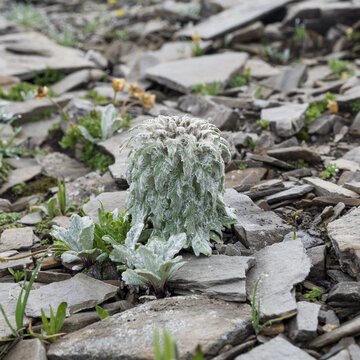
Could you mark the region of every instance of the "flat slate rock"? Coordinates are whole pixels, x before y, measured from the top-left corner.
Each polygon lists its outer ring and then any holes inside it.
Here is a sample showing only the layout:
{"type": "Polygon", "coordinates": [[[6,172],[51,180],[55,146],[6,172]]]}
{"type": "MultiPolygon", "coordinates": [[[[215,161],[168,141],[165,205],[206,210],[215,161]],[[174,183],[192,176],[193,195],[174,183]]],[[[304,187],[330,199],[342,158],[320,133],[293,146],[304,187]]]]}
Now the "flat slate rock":
{"type": "Polygon", "coordinates": [[[34,77],[34,71],[43,72],[48,68],[60,71],[70,72],[78,69],[94,67],[94,63],[86,59],[82,51],[68,47],[58,45],[46,36],[35,32],[27,32],[25,33],[16,33],[0,36],[0,65],[3,75],[10,75],[19,77],[24,80],[34,77]]]}
{"type": "Polygon", "coordinates": [[[226,344],[232,344],[241,342],[253,331],[251,326],[251,307],[246,304],[236,304],[194,295],[183,297],[174,297],[148,302],[126,311],[112,316],[66,336],[50,346],[48,353],[48,360],[83,360],[108,359],[149,360],[154,358],[153,338],[155,328],[166,328],[172,336],[176,338],[179,350],[180,359],[190,359],[199,344],[205,356],[211,358],[226,344]]]}
{"type": "Polygon", "coordinates": [[[31,227],[25,227],[21,228],[8,229],[4,230],[0,238],[0,252],[12,250],[18,250],[29,249],[33,245],[34,237],[33,231],[31,227]]]}
{"type": "Polygon", "coordinates": [[[94,307],[99,304],[114,296],[118,289],[117,287],[92,278],[84,274],[80,273],[71,278],[71,279],[53,283],[44,286],[39,289],[32,290],[29,297],[26,309],[26,315],[30,317],[41,317],[41,309],[43,309],[48,318],[50,315],[50,304],[53,309],[57,309],[58,305],[62,302],[67,302],[67,316],[78,312],[87,309],[94,307]]]}
{"type": "Polygon", "coordinates": [[[193,255],[187,255],[182,257],[186,263],[176,274],[169,284],[170,287],[174,289],[175,293],[183,295],[194,293],[205,295],[215,298],[228,301],[246,302],[246,273],[251,267],[255,265],[255,258],[242,256],[237,256],[215,255],[208,257],[203,256],[197,257],[193,255]]]}
{"type": "Polygon", "coordinates": [[[267,153],[268,155],[284,161],[292,160],[296,161],[297,160],[303,160],[312,163],[316,164],[321,162],[321,156],[317,153],[315,149],[311,149],[299,146],[290,147],[268,150],[267,153]]]}
{"type": "Polygon", "coordinates": [[[295,134],[301,130],[305,123],[305,113],[308,108],[308,104],[288,104],[282,106],[271,108],[261,110],[261,119],[269,121],[270,128],[275,131],[276,134],[281,137],[289,137],[295,134]]]}
{"type": "Polygon", "coordinates": [[[181,60],[174,61],[160,64],[150,68],[146,72],[146,77],[149,79],[159,83],[177,91],[184,93],[191,93],[195,85],[206,83],[208,84],[220,82],[222,88],[224,88],[235,74],[241,71],[248,57],[247,53],[241,53],[227,52],[227,53],[208,55],[181,60]]]}
{"type": "Polygon", "coordinates": [[[256,281],[261,277],[261,281],[257,289],[257,295],[261,300],[261,318],[268,319],[279,317],[296,311],[297,307],[295,299],[295,294],[292,290],[295,285],[305,280],[310,270],[311,263],[300,240],[295,240],[290,242],[285,242],[271,245],[255,253],[256,265],[247,273],[247,292],[248,300],[252,302],[252,297],[256,281]]]}
{"type": "Polygon", "coordinates": [[[239,356],[234,359],[237,360],[268,360],[271,358],[278,360],[287,360],[291,359],[302,360],[315,360],[315,358],[311,356],[307,353],[279,336],[264,344],[256,347],[247,353],[239,356]]]}
{"type": "Polygon", "coordinates": [[[43,168],[42,173],[47,176],[52,176],[59,179],[72,180],[85,175],[91,171],[89,168],[85,167],[85,165],[79,161],[70,157],[63,153],[53,152],[53,153],[43,156],[40,155],[36,157],[37,161],[43,168]]]}
{"type": "MultiPolygon", "coordinates": [[[[0,262],[0,277],[4,276],[9,274],[8,268],[11,267],[14,271],[18,270],[22,271],[27,267],[34,264],[31,256],[29,256],[24,258],[16,260],[11,260],[11,264],[10,262],[0,262]]],[[[20,257],[22,256],[32,254],[30,253],[32,252],[28,251],[19,252],[15,250],[16,251],[10,251],[2,252],[0,253],[0,257],[20,257]]]]}
{"type": "Polygon", "coordinates": [[[360,163],[360,145],[359,147],[355,147],[355,148],[347,152],[342,158],[343,159],[353,161],[357,163],[360,163]]]}
{"type": "Polygon", "coordinates": [[[318,318],[319,312],[321,305],[310,302],[302,301],[297,303],[297,313],[296,317],[291,319],[289,325],[289,333],[291,338],[296,341],[307,341],[317,336],[318,318]]]}
{"type": "Polygon", "coordinates": [[[311,185],[306,184],[302,185],[296,185],[291,188],[265,197],[265,200],[270,204],[277,203],[285,200],[289,200],[298,198],[308,193],[313,190],[314,187],[311,185]]]}
{"type": "MultiPolygon", "coordinates": [[[[19,283],[0,283],[0,303],[4,309],[5,312],[12,326],[16,328],[15,313],[17,301],[17,296],[20,292],[21,289],[19,283]]],[[[11,336],[12,334],[3,316],[0,316],[0,338],[6,338],[11,336]]],[[[30,321],[25,317],[24,325],[30,321]]],[[[7,264],[8,268],[11,265],[7,264]]]]}
{"type": "Polygon", "coordinates": [[[360,207],[343,216],[343,217],[328,224],[327,229],[328,235],[334,248],[343,271],[346,271],[350,276],[357,277],[360,281],[360,240],[359,236],[360,230],[360,207]]]}
{"type": "Polygon", "coordinates": [[[311,185],[315,188],[315,193],[320,196],[340,197],[340,196],[348,198],[359,198],[360,196],[360,195],[355,192],[333,183],[332,182],[323,180],[319,178],[311,177],[307,177],[303,179],[307,183],[311,185]]]}
{"type": "Polygon", "coordinates": [[[24,359],[41,360],[47,360],[45,345],[38,339],[30,339],[28,340],[20,340],[10,351],[5,357],[4,360],[20,360],[24,359]]]}
{"type": "Polygon", "coordinates": [[[98,221],[98,210],[101,206],[101,202],[103,204],[105,211],[112,211],[116,209],[121,212],[125,210],[125,206],[126,200],[128,196],[128,191],[116,191],[114,192],[106,192],[102,193],[95,198],[91,200],[83,206],[84,212],[89,216],[96,222],[98,221]]]}
{"type": "Polygon", "coordinates": [[[11,188],[16,185],[20,183],[29,181],[30,180],[36,176],[41,174],[42,167],[37,165],[36,166],[32,166],[24,168],[12,170],[8,173],[8,177],[6,182],[1,186],[0,191],[0,195],[4,193],[11,188]]]}
{"type": "Polygon", "coordinates": [[[343,282],[339,283],[332,287],[327,300],[328,303],[336,302],[337,303],[354,303],[360,306],[360,282],[351,281],[353,282],[343,282]]]}
{"type": "Polygon", "coordinates": [[[234,226],[235,230],[240,237],[243,243],[249,248],[258,250],[266,246],[282,241],[285,234],[286,234],[294,229],[282,220],[278,215],[271,211],[264,211],[256,205],[253,202],[248,196],[239,193],[233,189],[226,189],[224,200],[227,206],[235,209],[237,218],[237,222],[234,226]]]}
{"type": "Polygon", "coordinates": [[[255,20],[259,19],[274,10],[281,7],[291,1],[289,0],[274,0],[270,2],[267,0],[257,0],[259,1],[244,0],[238,5],[214,15],[194,26],[188,29],[183,29],[176,33],[176,37],[190,37],[195,34],[199,35],[202,39],[208,40],[225,34],[246,25],[255,20]]]}

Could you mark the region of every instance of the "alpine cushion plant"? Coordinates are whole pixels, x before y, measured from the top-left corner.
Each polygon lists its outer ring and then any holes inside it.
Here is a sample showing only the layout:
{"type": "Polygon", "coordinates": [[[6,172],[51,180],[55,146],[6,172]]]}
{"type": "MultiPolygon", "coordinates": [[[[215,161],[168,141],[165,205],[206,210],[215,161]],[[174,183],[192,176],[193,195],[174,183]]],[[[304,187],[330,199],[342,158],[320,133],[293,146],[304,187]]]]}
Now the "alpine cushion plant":
{"type": "Polygon", "coordinates": [[[56,248],[64,247],[64,252],[61,254],[61,258],[64,263],[71,264],[75,264],[72,268],[72,270],[80,270],[84,267],[88,269],[97,262],[104,261],[107,257],[107,253],[102,252],[101,250],[93,246],[94,240],[94,228],[95,226],[92,220],[88,216],[83,217],[73,214],[69,221],[69,228],[67,229],[54,225],[51,234],[53,236],[60,241],[55,243],[56,248]]]}
{"type": "Polygon", "coordinates": [[[127,179],[130,186],[127,204],[128,212],[131,216],[133,226],[151,221],[153,228],[152,236],[159,236],[166,239],[175,234],[185,233],[187,238],[186,247],[192,247],[195,254],[212,255],[210,239],[217,242],[221,241],[222,230],[235,222],[235,217],[231,209],[225,206],[223,199],[224,191],[224,165],[223,154],[230,156],[227,141],[220,135],[220,130],[206,120],[187,117],[169,116],[160,116],[154,119],[150,119],[132,130],[138,130],[127,142],[131,147],[129,154],[129,165],[127,171],[127,179]]]}
{"type": "Polygon", "coordinates": [[[152,290],[157,298],[164,298],[167,294],[166,286],[168,281],[174,276],[176,272],[185,262],[181,262],[182,256],[173,257],[186,245],[186,235],[183,233],[172,236],[166,241],[156,236],[150,238],[145,246],[141,244],[135,247],[141,232],[136,230],[133,241],[129,242],[129,236],[126,240],[125,245],[114,245],[113,250],[110,255],[111,260],[122,264],[118,268],[122,270],[126,270],[122,275],[122,279],[129,285],[146,285],[152,290]]]}

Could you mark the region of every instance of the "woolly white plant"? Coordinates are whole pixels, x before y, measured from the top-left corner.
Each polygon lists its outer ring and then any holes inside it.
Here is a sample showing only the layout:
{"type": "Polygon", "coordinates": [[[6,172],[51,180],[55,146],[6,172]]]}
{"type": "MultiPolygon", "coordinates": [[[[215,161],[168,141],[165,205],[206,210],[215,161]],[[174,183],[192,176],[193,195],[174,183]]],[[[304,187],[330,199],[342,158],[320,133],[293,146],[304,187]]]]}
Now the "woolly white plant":
{"type": "Polygon", "coordinates": [[[192,247],[195,254],[211,255],[211,244],[210,239],[217,242],[221,241],[222,230],[235,222],[235,217],[231,209],[225,206],[223,199],[224,191],[224,161],[222,155],[230,156],[227,142],[221,135],[220,130],[205,120],[196,118],[173,116],[161,116],[148,120],[133,129],[138,131],[128,141],[131,147],[127,172],[127,179],[130,186],[127,204],[128,213],[132,216],[132,226],[150,220],[154,228],[152,235],[167,239],[172,235],[185,232],[187,239],[187,247],[192,247]]]}

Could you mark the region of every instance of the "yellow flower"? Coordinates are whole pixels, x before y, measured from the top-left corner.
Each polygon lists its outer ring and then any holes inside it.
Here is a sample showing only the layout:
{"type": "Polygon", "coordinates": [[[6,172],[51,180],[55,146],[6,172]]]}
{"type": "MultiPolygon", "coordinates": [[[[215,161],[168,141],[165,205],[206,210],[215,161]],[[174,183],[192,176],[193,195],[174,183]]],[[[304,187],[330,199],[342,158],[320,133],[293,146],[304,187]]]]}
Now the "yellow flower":
{"type": "Polygon", "coordinates": [[[353,33],[354,29],[353,31],[353,28],[349,27],[351,28],[347,28],[346,33],[347,37],[351,37],[353,33]]]}
{"type": "Polygon", "coordinates": [[[334,100],[330,100],[328,101],[328,105],[327,107],[330,111],[332,113],[337,114],[339,110],[338,103],[334,100]]]}
{"type": "Polygon", "coordinates": [[[139,98],[143,95],[145,94],[145,90],[142,89],[138,87],[137,83],[133,83],[135,84],[129,84],[129,92],[131,96],[135,98],[139,98]]]}
{"type": "Polygon", "coordinates": [[[115,12],[115,14],[117,17],[121,17],[125,15],[125,10],[121,8],[119,10],[118,8],[115,12]]]}
{"type": "Polygon", "coordinates": [[[156,95],[152,94],[149,94],[145,93],[139,97],[139,99],[141,102],[143,107],[147,108],[151,108],[153,107],[155,103],[156,95]]]}
{"type": "Polygon", "coordinates": [[[116,78],[112,80],[112,87],[115,93],[123,91],[126,85],[126,82],[124,78],[117,79],[116,78]]]}
{"type": "Polygon", "coordinates": [[[193,34],[192,37],[193,44],[194,43],[200,43],[202,41],[201,37],[197,34],[193,34]]]}
{"type": "Polygon", "coordinates": [[[108,0],[108,2],[107,0],[108,4],[112,5],[115,4],[116,4],[117,0],[108,0]]]}
{"type": "Polygon", "coordinates": [[[48,91],[49,91],[48,87],[44,86],[45,87],[39,87],[36,89],[34,98],[38,100],[40,100],[47,96],[48,95],[48,91]]]}

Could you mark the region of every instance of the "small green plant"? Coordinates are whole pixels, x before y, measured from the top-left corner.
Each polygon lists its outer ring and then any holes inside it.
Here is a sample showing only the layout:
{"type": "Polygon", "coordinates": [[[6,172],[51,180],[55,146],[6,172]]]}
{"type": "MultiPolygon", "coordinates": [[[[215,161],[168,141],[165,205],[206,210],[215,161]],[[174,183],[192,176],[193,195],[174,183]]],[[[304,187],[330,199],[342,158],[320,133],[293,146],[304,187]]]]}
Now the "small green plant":
{"type": "Polygon", "coordinates": [[[48,217],[53,218],[60,215],[65,215],[69,212],[76,210],[76,204],[67,205],[66,196],[66,186],[65,181],[57,180],[58,188],[57,197],[54,197],[48,200],[46,203],[39,206],[39,209],[45,213],[48,217]]]}
{"type": "MultiPolygon", "coordinates": [[[[159,330],[157,327],[154,332],[154,360],[179,360],[180,358],[175,338],[173,338],[165,328],[163,329],[162,340],[160,342],[159,330]]],[[[197,347],[195,355],[190,360],[204,360],[204,357],[200,347],[197,347]]]]}
{"type": "Polygon", "coordinates": [[[100,249],[94,247],[94,224],[90,217],[81,217],[74,213],[70,218],[69,223],[69,228],[67,229],[54,225],[51,234],[57,241],[53,243],[56,248],[62,248],[61,258],[64,263],[73,264],[72,270],[80,270],[84,268],[88,269],[96,263],[100,263],[107,259],[107,253],[103,253],[100,249]]]}
{"type": "Polygon", "coordinates": [[[49,322],[42,308],[41,310],[41,318],[44,329],[40,332],[42,333],[43,337],[50,340],[50,342],[55,342],[57,339],[56,335],[60,336],[60,332],[66,317],[67,302],[62,302],[58,307],[55,316],[52,308],[50,305],[50,317],[49,322]]]}
{"type": "Polygon", "coordinates": [[[75,29],[71,26],[68,23],[63,31],[59,31],[54,27],[50,27],[49,37],[54,40],[59,45],[70,47],[76,47],[80,44],[80,40],[77,38],[75,29]]]}
{"type": "Polygon", "coordinates": [[[24,188],[27,185],[23,182],[20,183],[16,185],[11,188],[11,191],[14,195],[19,196],[23,194],[24,188]]]}
{"type": "Polygon", "coordinates": [[[41,12],[30,4],[21,4],[17,3],[13,4],[10,12],[7,17],[7,19],[18,23],[31,28],[39,28],[45,25],[47,21],[45,14],[41,12]]]}
{"type": "Polygon", "coordinates": [[[29,295],[33,284],[35,280],[40,269],[42,263],[46,255],[46,252],[40,260],[37,265],[27,285],[26,282],[26,269],[25,272],[25,280],[21,288],[18,298],[15,311],[15,329],[9,320],[6,314],[2,305],[0,305],[0,310],[3,316],[5,321],[12,333],[15,339],[5,339],[8,340],[15,340],[24,335],[24,329],[25,331],[24,322],[25,311],[29,295]]]}
{"type": "Polygon", "coordinates": [[[328,179],[334,176],[336,176],[339,171],[339,169],[336,164],[329,164],[326,168],[321,174],[321,177],[324,179],[328,179]]]}
{"type": "Polygon", "coordinates": [[[313,288],[309,293],[308,293],[304,295],[305,298],[309,298],[311,302],[321,302],[322,300],[322,294],[320,290],[318,288],[314,287],[313,288]]]}
{"type": "Polygon", "coordinates": [[[258,87],[254,92],[253,96],[254,96],[255,99],[259,99],[261,95],[262,89],[262,87],[258,87]]]}
{"type": "Polygon", "coordinates": [[[102,104],[107,102],[108,101],[106,97],[102,96],[94,89],[90,89],[87,93],[84,99],[91,100],[97,103],[102,104]]]}
{"type": "Polygon", "coordinates": [[[249,138],[248,140],[249,148],[252,150],[254,150],[259,140],[258,138],[256,139],[249,138]]]}
{"type": "MultiPolygon", "coordinates": [[[[22,215],[18,213],[14,212],[3,212],[5,213],[0,213],[0,227],[14,222],[20,219],[21,219],[22,215]]],[[[0,229],[1,231],[1,227],[0,229]]]]}
{"type": "Polygon", "coordinates": [[[31,122],[35,122],[43,120],[50,118],[53,113],[53,110],[49,109],[47,109],[43,111],[43,113],[36,115],[35,115],[31,118],[31,122]]]}
{"type": "Polygon", "coordinates": [[[191,49],[191,53],[193,57],[200,56],[204,55],[204,51],[201,45],[202,40],[200,36],[195,34],[195,35],[192,36],[191,49]]]}
{"type": "Polygon", "coordinates": [[[322,113],[326,111],[329,105],[329,102],[333,101],[335,99],[335,95],[330,93],[326,93],[324,97],[321,101],[317,102],[310,103],[309,106],[308,110],[306,112],[306,116],[305,125],[308,126],[312,123],[318,118],[322,115],[322,113]]]}
{"type": "Polygon", "coordinates": [[[54,69],[47,67],[45,71],[42,73],[40,73],[36,71],[34,71],[34,79],[33,81],[36,86],[47,86],[52,85],[58,82],[66,77],[66,75],[61,73],[58,71],[54,69]]]}
{"type": "Polygon", "coordinates": [[[95,308],[99,316],[100,320],[102,320],[110,316],[110,314],[105,310],[98,305],[95,308]]]}
{"type": "Polygon", "coordinates": [[[12,268],[8,268],[9,273],[13,276],[16,283],[20,282],[21,280],[25,278],[25,271],[19,271],[21,270],[14,271],[12,268]]]}
{"type": "Polygon", "coordinates": [[[130,144],[129,163],[127,171],[127,178],[130,188],[127,203],[128,212],[132,220],[132,226],[151,222],[153,229],[152,235],[160,236],[165,239],[174,234],[186,232],[188,241],[187,247],[192,247],[196,255],[202,254],[211,255],[211,244],[210,239],[220,243],[223,230],[235,222],[235,216],[230,208],[225,206],[223,199],[224,189],[224,171],[225,165],[221,154],[225,153],[230,156],[228,144],[216,127],[205,120],[187,117],[174,117],[160,116],[156,118],[147,120],[135,129],[139,131],[123,145],[130,144]]]}
{"type": "Polygon", "coordinates": [[[270,126],[269,128],[270,121],[268,120],[258,120],[257,123],[258,124],[265,130],[268,131],[270,131],[270,126]]]}
{"type": "Polygon", "coordinates": [[[288,163],[296,168],[296,169],[307,168],[309,167],[309,164],[302,159],[298,160],[295,160],[297,161],[291,160],[287,160],[287,164],[288,163]]]}
{"type": "Polygon", "coordinates": [[[66,132],[62,138],[60,145],[64,148],[69,148],[74,149],[77,144],[82,145],[82,150],[79,155],[80,158],[86,165],[91,167],[96,170],[106,171],[109,165],[113,164],[113,158],[109,155],[103,153],[95,143],[91,142],[84,137],[81,128],[86,129],[87,134],[93,139],[100,139],[101,133],[101,113],[97,111],[90,111],[87,117],[78,118],[78,125],[71,126],[66,132]]]}
{"type": "Polygon", "coordinates": [[[277,51],[277,50],[270,46],[266,46],[264,49],[265,54],[269,59],[275,63],[286,64],[290,59],[290,50],[288,49],[286,49],[282,52],[277,51]]]}
{"type": "Polygon", "coordinates": [[[198,84],[193,87],[193,90],[195,94],[208,95],[212,96],[216,95],[220,92],[221,88],[221,83],[219,82],[214,82],[210,84],[202,83],[204,84],[198,84]]]}
{"type": "Polygon", "coordinates": [[[294,33],[294,39],[299,42],[303,42],[307,37],[306,25],[303,23],[298,23],[300,22],[296,23],[294,33]]]}
{"type": "Polygon", "coordinates": [[[274,323],[280,322],[284,320],[294,316],[297,313],[293,313],[277,318],[266,321],[264,324],[261,324],[260,319],[261,309],[261,305],[260,298],[257,298],[257,290],[262,278],[261,279],[261,275],[257,280],[254,287],[252,299],[252,321],[255,333],[257,336],[261,331],[261,330],[267,327],[272,327],[270,326],[274,323]]]}
{"type": "Polygon", "coordinates": [[[360,100],[356,100],[349,103],[349,104],[351,111],[354,114],[358,114],[356,113],[360,112],[360,100]]]}
{"type": "Polygon", "coordinates": [[[125,30],[122,30],[118,29],[114,31],[107,31],[105,35],[106,37],[107,38],[122,41],[126,41],[130,38],[130,34],[125,30]]]}
{"type": "Polygon", "coordinates": [[[248,168],[248,164],[244,163],[240,164],[239,163],[238,168],[239,170],[243,170],[247,168],[248,168]]]}
{"type": "Polygon", "coordinates": [[[230,82],[228,86],[230,88],[234,88],[241,87],[247,85],[250,81],[250,70],[248,69],[243,72],[244,73],[238,74],[230,81],[230,82]]]}
{"type": "Polygon", "coordinates": [[[141,232],[137,231],[132,240],[125,242],[125,245],[114,245],[113,250],[110,255],[110,259],[115,262],[122,263],[117,269],[126,270],[122,275],[122,279],[129,285],[146,285],[154,293],[157,298],[164,298],[167,294],[167,282],[174,276],[176,272],[184,263],[181,256],[173,257],[185,246],[187,242],[185,233],[173,235],[166,241],[156,236],[150,238],[145,246],[141,244],[136,247],[141,232]]]}
{"type": "Polygon", "coordinates": [[[110,242],[117,244],[124,244],[127,234],[130,229],[130,221],[125,211],[119,214],[117,209],[107,212],[105,211],[102,202],[101,206],[98,210],[98,217],[99,221],[95,225],[94,234],[94,238],[97,246],[107,252],[107,250],[104,246],[102,240],[104,236],[110,237],[112,241],[110,242]]]}
{"type": "Polygon", "coordinates": [[[332,72],[336,73],[340,73],[346,71],[349,64],[349,61],[333,59],[330,59],[328,62],[328,66],[332,72]]]}
{"type": "Polygon", "coordinates": [[[14,85],[6,92],[1,89],[0,90],[0,98],[11,101],[17,101],[21,102],[26,100],[24,99],[32,98],[34,97],[36,88],[36,85],[30,84],[26,82],[22,82],[14,85]]]}

